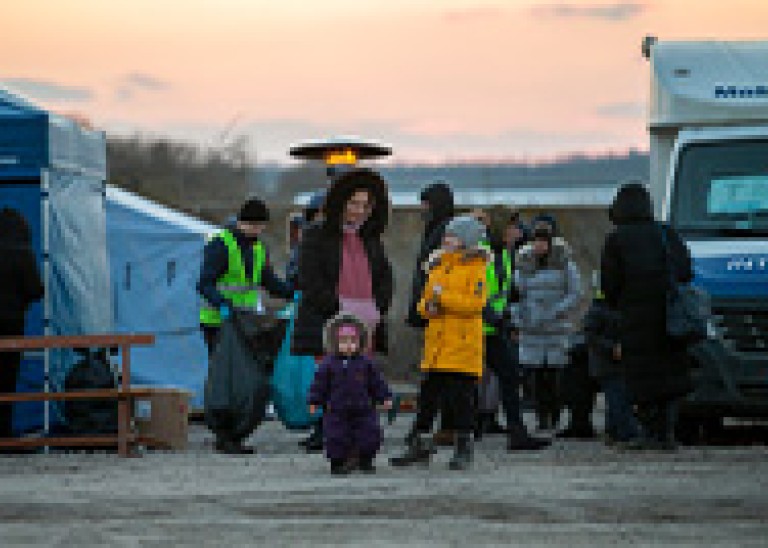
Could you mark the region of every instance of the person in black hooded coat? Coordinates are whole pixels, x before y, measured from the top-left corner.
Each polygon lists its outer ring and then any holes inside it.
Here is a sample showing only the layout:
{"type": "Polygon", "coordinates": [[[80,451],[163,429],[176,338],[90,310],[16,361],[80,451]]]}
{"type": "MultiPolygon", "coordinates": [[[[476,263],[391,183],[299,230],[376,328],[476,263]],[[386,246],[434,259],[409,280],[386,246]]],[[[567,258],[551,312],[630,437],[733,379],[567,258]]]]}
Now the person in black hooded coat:
{"type": "Polygon", "coordinates": [[[454,199],[451,189],[446,183],[436,182],[423,189],[420,195],[425,217],[425,227],[414,271],[411,294],[411,298],[408,312],[407,323],[414,328],[423,329],[426,325],[426,321],[417,313],[417,304],[421,298],[426,280],[423,265],[431,253],[441,245],[446,225],[454,217],[454,199]]]}
{"type": "Polygon", "coordinates": [[[666,332],[666,298],[670,272],[679,283],[689,282],[693,275],[689,251],[677,232],[670,227],[666,228],[670,259],[668,260],[662,236],[662,225],[654,220],[651,197],[645,186],[639,183],[629,183],[621,188],[609,211],[609,216],[615,228],[607,237],[601,259],[601,286],[609,306],[620,313],[621,366],[632,401],[637,405],[639,417],[649,442],[669,445],[673,443],[674,415],[675,402],[690,391],[691,384],[685,351],[673,345],[666,332]]]}
{"type": "MultiPolygon", "coordinates": [[[[379,175],[369,169],[356,169],[339,174],[326,192],[322,218],[304,228],[298,254],[298,274],[296,287],[301,293],[291,341],[291,352],[296,355],[312,355],[318,357],[324,354],[323,332],[326,322],[340,312],[341,305],[339,292],[344,236],[345,212],[355,195],[362,190],[368,191],[369,207],[365,221],[355,229],[361,240],[370,270],[373,299],[381,317],[385,316],[390,307],[394,289],[393,272],[382,243],[381,236],[388,223],[390,205],[387,185],[379,175]]],[[[317,421],[310,436],[300,443],[309,452],[321,451],[323,447],[322,421],[317,421]]],[[[377,350],[383,352],[387,351],[387,334],[382,321],[373,332],[373,340],[377,350]]]]}
{"type": "MultiPolygon", "coordinates": [[[[301,300],[297,312],[291,344],[292,354],[321,356],[324,352],[323,331],[326,322],[340,311],[338,288],[342,256],[342,233],[344,213],[348,201],[358,190],[367,190],[372,200],[372,206],[367,219],[358,230],[369,261],[373,294],[376,306],[382,317],[386,315],[392,301],[394,286],[392,269],[381,240],[382,234],[388,223],[389,213],[389,198],[386,183],[377,173],[367,169],[356,169],[337,176],[326,194],[323,220],[304,229],[299,250],[298,277],[297,287],[301,292],[301,300]]],[[[384,331],[380,329],[373,336],[378,351],[385,351],[387,343],[384,331]]]]}
{"type": "MultiPolygon", "coordinates": [[[[2,257],[0,264],[0,337],[18,337],[24,335],[25,314],[29,306],[43,297],[44,290],[36,259],[32,249],[30,228],[22,215],[16,210],[4,207],[0,212],[0,253],[2,257]]],[[[15,393],[21,356],[19,352],[2,352],[0,356],[0,393],[15,393]]],[[[0,438],[12,436],[12,404],[0,404],[0,438]]]]}

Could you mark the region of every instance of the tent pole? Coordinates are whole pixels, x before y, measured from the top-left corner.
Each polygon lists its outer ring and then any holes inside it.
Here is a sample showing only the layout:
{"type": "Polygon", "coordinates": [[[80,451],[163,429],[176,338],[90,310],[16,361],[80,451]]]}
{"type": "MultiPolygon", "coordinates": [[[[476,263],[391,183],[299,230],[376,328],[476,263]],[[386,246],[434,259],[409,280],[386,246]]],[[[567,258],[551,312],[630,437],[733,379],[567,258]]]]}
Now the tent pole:
{"type": "MultiPolygon", "coordinates": [[[[44,334],[49,337],[52,333],[51,286],[50,241],[50,180],[48,171],[43,170],[41,174],[41,190],[42,198],[41,202],[42,212],[42,244],[44,271],[44,334]]],[[[44,393],[50,393],[51,355],[51,349],[44,349],[44,393]]],[[[46,400],[44,404],[44,436],[48,437],[50,433],[50,418],[51,412],[50,401],[46,400]]],[[[50,448],[46,445],[43,450],[46,454],[50,453],[50,448]]]]}

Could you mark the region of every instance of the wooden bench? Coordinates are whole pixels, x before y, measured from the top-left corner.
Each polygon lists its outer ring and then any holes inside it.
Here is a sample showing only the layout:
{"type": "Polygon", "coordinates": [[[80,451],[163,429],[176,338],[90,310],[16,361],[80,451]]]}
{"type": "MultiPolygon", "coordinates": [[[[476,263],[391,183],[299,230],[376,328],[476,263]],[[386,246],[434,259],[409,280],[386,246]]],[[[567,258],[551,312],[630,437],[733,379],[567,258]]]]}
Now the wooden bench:
{"type": "Polygon", "coordinates": [[[155,336],[147,334],[110,335],[103,335],[22,337],[18,338],[0,338],[0,352],[20,352],[37,350],[119,348],[122,356],[122,373],[121,380],[117,389],[62,392],[0,394],[0,403],[41,401],[108,400],[116,400],[118,407],[117,435],[68,436],[60,437],[35,437],[16,438],[0,440],[0,448],[66,447],[117,446],[119,455],[125,457],[132,456],[134,447],[138,443],[150,444],[152,440],[143,440],[134,434],[132,427],[134,400],[149,396],[149,390],[131,388],[130,359],[131,346],[155,344],[155,336]]]}

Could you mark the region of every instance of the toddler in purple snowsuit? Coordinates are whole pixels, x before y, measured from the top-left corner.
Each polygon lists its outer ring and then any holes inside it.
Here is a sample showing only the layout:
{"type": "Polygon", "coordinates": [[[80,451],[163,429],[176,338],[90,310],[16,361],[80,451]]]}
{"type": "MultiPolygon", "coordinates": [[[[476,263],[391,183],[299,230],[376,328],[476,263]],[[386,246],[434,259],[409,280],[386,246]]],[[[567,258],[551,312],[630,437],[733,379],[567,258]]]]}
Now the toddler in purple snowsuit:
{"type": "Polygon", "coordinates": [[[324,333],[325,356],[319,366],[309,393],[308,402],[312,413],[319,407],[323,408],[323,427],[326,454],[331,463],[331,473],[341,475],[349,473],[357,466],[363,472],[371,473],[375,471],[374,460],[381,445],[382,433],[376,408],[376,403],[382,403],[387,407],[391,406],[391,393],[380,372],[371,359],[364,354],[368,339],[367,331],[363,322],[353,315],[342,313],[327,322],[324,333]]]}

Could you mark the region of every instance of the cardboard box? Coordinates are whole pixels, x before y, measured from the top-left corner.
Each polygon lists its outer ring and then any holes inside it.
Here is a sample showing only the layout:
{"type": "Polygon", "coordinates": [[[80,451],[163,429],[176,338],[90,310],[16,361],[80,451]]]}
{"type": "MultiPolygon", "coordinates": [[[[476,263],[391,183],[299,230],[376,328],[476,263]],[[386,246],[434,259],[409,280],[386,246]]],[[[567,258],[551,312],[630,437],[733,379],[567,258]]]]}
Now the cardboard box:
{"type": "Polygon", "coordinates": [[[135,404],[135,420],[138,436],[146,436],[153,439],[155,443],[151,445],[156,447],[175,450],[183,450],[187,448],[188,440],[189,401],[192,396],[191,392],[180,389],[147,387],[148,397],[138,398],[135,404]]]}

